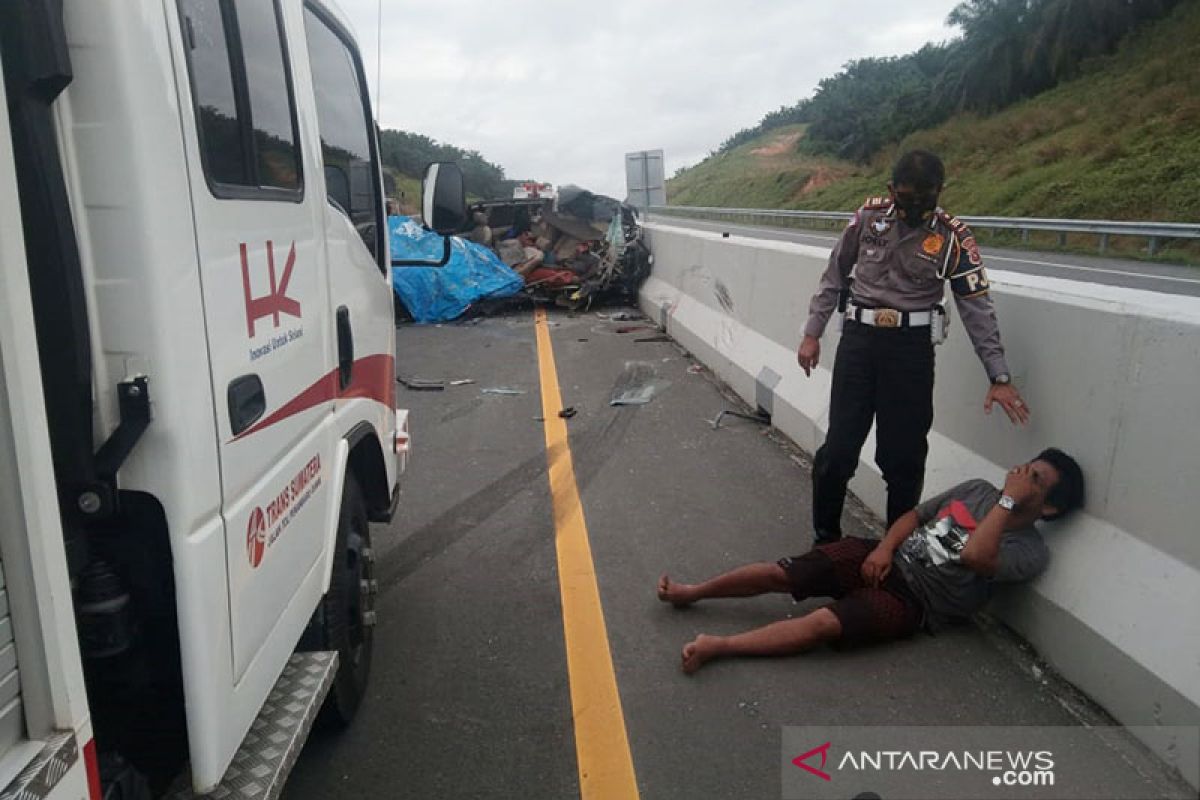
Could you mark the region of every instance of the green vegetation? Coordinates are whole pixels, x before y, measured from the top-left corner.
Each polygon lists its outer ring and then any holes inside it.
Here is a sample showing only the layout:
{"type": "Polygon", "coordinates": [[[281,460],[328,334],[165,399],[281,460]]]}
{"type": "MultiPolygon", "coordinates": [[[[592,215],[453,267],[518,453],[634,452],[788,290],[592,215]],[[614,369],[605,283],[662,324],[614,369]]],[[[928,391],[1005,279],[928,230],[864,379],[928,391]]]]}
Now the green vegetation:
{"type": "Polygon", "coordinates": [[[1073,66],[1074,79],[984,117],[982,111],[961,111],[940,124],[892,138],[863,161],[833,158],[811,141],[815,124],[778,126],[748,138],[689,169],[681,170],[668,184],[668,201],[681,205],[848,210],[884,190],[891,163],[900,151],[920,146],[938,152],[947,163],[948,181],[942,204],[957,214],[1188,221],[1200,220],[1200,68],[1200,1],[1181,2],[1168,17],[1145,25],[1122,41],[1115,53],[1085,60],[1073,66]]]}
{"type": "Polygon", "coordinates": [[[463,172],[466,189],[469,195],[485,198],[511,196],[512,182],[505,179],[503,168],[488,161],[478,152],[440,143],[424,135],[385,128],[380,135],[380,153],[383,166],[396,176],[406,176],[417,184],[415,191],[398,181],[398,191],[405,190],[405,203],[411,207],[419,204],[420,190],[419,185],[428,164],[437,161],[456,161],[463,172]]]}
{"type": "Polygon", "coordinates": [[[965,0],[953,9],[946,22],[960,29],[961,35],[947,42],[929,44],[903,57],[869,58],[849,62],[839,74],[821,81],[813,96],[768,114],[755,127],[737,132],[723,143],[716,153],[725,153],[765,132],[796,123],[809,124],[803,149],[866,163],[881,146],[946,120],[959,111],[992,112],[1078,76],[1087,59],[1112,51],[1122,39],[1144,22],[1161,17],[1182,0],[1004,0],[965,0]]]}

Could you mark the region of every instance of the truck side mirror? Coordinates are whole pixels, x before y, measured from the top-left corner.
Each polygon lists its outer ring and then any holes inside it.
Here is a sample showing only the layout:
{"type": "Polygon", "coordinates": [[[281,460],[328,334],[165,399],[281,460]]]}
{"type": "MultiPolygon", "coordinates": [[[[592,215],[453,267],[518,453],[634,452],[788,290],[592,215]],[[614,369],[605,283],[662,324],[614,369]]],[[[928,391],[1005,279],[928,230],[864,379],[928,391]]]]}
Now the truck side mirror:
{"type": "Polygon", "coordinates": [[[429,165],[425,174],[422,191],[422,211],[423,221],[426,227],[442,235],[450,235],[461,231],[465,225],[467,215],[463,174],[457,164],[450,162],[436,162],[429,165]]]}

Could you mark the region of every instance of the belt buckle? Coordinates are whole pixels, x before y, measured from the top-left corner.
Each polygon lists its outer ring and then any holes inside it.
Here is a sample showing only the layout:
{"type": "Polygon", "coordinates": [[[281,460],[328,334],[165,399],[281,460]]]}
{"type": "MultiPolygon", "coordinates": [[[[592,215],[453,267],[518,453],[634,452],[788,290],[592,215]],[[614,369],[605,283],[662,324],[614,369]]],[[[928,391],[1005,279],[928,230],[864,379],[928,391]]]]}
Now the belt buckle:
{"type": "Polygon", "coordinates": [[[900,312],[894,309],[884,308],[874,310],[874,322],[877,327],[888,328],[896,328],[900,326],[901,318],[900,312]]]}

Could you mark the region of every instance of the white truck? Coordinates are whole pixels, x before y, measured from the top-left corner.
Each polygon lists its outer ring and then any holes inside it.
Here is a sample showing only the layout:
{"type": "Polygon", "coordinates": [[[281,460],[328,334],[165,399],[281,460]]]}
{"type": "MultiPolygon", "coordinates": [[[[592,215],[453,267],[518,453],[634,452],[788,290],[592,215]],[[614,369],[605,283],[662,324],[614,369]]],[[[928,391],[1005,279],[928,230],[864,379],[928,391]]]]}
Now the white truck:
{"type": "MultiPolygon", "coordinates": [[[[0,402],[0,783],[0,796],[140,798],[166,794],[275,797],[315,718],[333,726],[349,724],[361,702],[370,670],[375,591],[369,522],[392,518],[408,439],[407,416],[395,407],[393,303],[377,138],[360,57],[343,13],[324,0],[6,0],[0,6],[0,402]]],[[[466,217],[461,173],[452,165],[433,165],[426,177],[424,219],[440,233],[458,229],[466,217]]]]}

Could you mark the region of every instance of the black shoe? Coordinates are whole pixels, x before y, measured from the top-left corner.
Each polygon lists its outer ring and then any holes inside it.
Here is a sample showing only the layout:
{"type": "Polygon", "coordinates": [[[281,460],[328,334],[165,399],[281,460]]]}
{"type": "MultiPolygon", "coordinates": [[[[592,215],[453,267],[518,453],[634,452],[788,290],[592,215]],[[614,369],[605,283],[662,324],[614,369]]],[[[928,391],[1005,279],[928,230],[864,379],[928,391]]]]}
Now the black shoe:
{"type": "Polygon", "coordinates": [[[841,532],[830,532],[822,530],[815,530],[813,547],[821,545],[834,543],[842,538],[841,532]]]}

